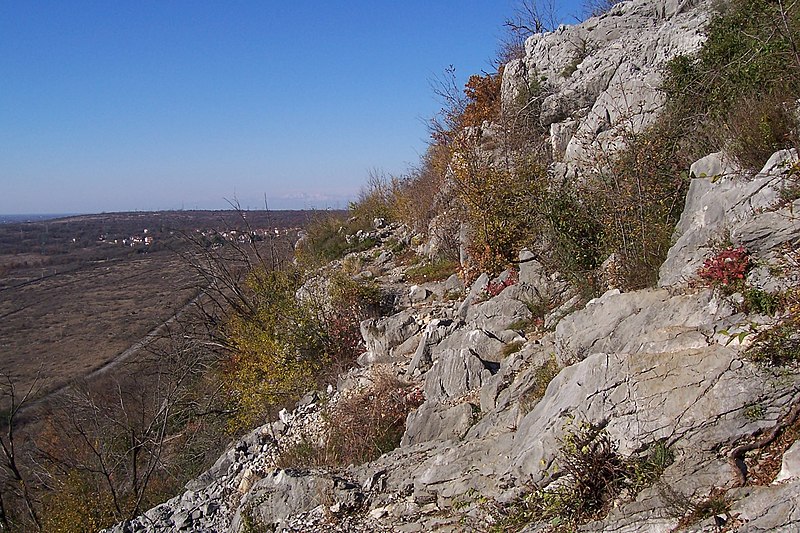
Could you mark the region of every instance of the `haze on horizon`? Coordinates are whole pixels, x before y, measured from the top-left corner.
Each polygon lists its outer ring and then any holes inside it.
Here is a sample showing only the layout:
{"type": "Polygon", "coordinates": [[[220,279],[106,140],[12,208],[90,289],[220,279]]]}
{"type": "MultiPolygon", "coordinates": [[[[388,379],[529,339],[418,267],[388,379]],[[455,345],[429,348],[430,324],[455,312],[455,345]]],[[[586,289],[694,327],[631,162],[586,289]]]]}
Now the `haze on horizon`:
{"type": "MultiPolygon", "coordinates": [[[[263,209],[265,193],[271,209],[345,208],[374,168],[397,175],[415,164],[427,141],[426,120],[440,108],[429,82],[452,64],[462,82],[471,74],[489,70],[502,33],[502,22],[512,12],[515,1],[415,0],[401,3],[357,1],[345,2],[101,2],[11,1],[0,4],[0,214],[73,213],[178,209],[227,209],[234,200],[244,208],[263,209]]],[[[558,3],[564,13],[576,12],[576,0],[558,3]]]]}

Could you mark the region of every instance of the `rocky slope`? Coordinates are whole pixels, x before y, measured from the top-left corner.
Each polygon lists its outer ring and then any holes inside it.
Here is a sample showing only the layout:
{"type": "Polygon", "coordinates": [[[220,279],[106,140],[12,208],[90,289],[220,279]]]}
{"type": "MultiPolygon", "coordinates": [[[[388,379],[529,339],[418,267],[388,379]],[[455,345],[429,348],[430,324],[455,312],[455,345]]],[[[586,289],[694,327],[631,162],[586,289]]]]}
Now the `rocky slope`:
{"type": "MultiPolygon", "coordinates": [[[[792,531],[800,530],[800,444],[796,444],[800,375],[795,365],[771,366],[754,361],[748,348],[760,332],[776,327],[782,316],[746,305],[742,292],[726,295],[699,282],[698,271],[726,240],[727,249],[744,248],[751,263],[745,287],[768,295],[800,286],[797,246],[800,240],[799,203],[782,194],[794,180],[798,154],[786,150],[775,154],[756,177],[739,172],[715,153],[692,166],[692,183],[673,246],[661,269],[659,287],[627,293],[612,290],[586,303],[555,273],[547,272],[531,253],[522,251],[518,273],[507,272],[492,280],[485,273],[467,288],[456,278],[412,286],[403,285],[405,269],[392,254],[390,243],[414,241],[406,228],[394,226],[376,228],[377,248],[359,253],[365,276],[401,292],[394,314],[361,324],[367,350],[337,388],[307,396],[296,408],[234,443],[209,471],[187,485],[187,492],[110,531],[249,531],[251,527],[295,531],[501,531],[515,512],[526,518],[514,523],[524,532],[558,527],[558,520],[537,521],[536,513],[525,515],[531,494],[556,494],[576,478],[564,465],[565,450],[586,427],[603,433],[620,461],[640,460],[656,449],[670,450],[657,479],[619,491],[579,530],[602,531],[792,531]],[[410,413],[400,447],[370,463],[336,471],[279,469],[274,459],[302,435],[320,436],[324,410],[368,384],[375,372],[389,372],[415,382],[424,393],[424,403],[410,413]]],[[[551,126],[553,146],[567,165],[580,165],[588,149],[608,149],[620,139],[616,127],[641,127],[652,120],[659,105],[657,68],[673,54],[692,50],[701,42],[706,10],[705,2],[636,0],[616,6],[607,15],[528,40],[526,57],[507,68],[503,95],[513,97],[514,86],[532,75],[547,79],[554,89],[542,107],[542,120],[551,126]],[[577,62],[574,43],[585,43],[577,62]]]]}
{"type": "Polygon", "coordinates": [[[549,129],[554,158],[564,163],[563,170],[578,166],[593,166],[598,159],[597,152],[609,152],[619,147],[626,134],[636,134],[654,121],[664,101],[664,95],[659,91],[661,69],[667,61],[677,55],[690,53],[698,49],[704,41],[703,29],[708,22],[711,2],[707,0],[634,0],[618,4],[606,13],[574,26],[560,26],[555,32],[534,35],[527,40],[525,57],[509,63],[504,70],[503,100],[508,105],[534,84],[544,88],[538,122],[549,129]]]}

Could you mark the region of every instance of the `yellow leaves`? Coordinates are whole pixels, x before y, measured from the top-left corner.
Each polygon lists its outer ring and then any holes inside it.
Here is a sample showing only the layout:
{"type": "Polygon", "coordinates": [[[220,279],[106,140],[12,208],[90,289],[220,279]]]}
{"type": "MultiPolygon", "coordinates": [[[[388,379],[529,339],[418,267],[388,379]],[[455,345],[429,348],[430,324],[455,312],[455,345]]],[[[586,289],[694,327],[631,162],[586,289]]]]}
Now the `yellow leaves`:
{"type": "Polygon", "coordinates": [[[530,212],[535,208],[536,182],[543,181],[544,172],[537,167],[526,168],[524,172],[512,172],[503,168],[498,168],[482,160],[466,143],[461,143],[453,157],[452,172],[457,183],[459,196],[467,207],[467,216],[473,233],[471,237],[472,243],[470,251],[478,270],[496,271],[502,269],[514,259],[519,249],[535,230],[530,224],[530,212]]]}
{"type": "Polygon", "coordinates": [[[317,280],[303,290],[304,297],[300,300],[296,295],[304,277],[298,272],[254,272],[247,280],[254,304],[251,312],[238,314],[230,318],[224,332],[231,350],[222,378],[229,405],[236,413],[230,427],[235,432],[263,419],[267,412],[288,404],[316,386],[331,366],[346,367],[362,352],[359,325],[367,308],[380,305],[381,295],[376,286],[357,283],[345,275],[333,275],[324,280],[317,280]]]}
{"type": "Polygon", "coordinates": [[[252,272],[247,278],[247,288],[252,292],[253,312],[232,316],[225,328],[226,337],[232,350],[222,377],[228,401],[237,413],[229,426],[234,432],[260,420],[271,408],[282,405],[313,387],[315,374],[322,362],[319,358],[309,358],[308,354],[320,353],[319,326],[314,319],[312,309],[296,300],[295,293],[300,284],[300,275],[292,271],[252,272]]]}
{"type": "Polygon", "coordinates": [[[95,531],[111,525],[117,521],[111,497],[101,491],[97,491],[87,474],[74,470],[69,472],[58,490],[48,495],[43,503],[46,510],[43,526],[45,531],[63,533],[81,533],[88,530],[95,531]]]}

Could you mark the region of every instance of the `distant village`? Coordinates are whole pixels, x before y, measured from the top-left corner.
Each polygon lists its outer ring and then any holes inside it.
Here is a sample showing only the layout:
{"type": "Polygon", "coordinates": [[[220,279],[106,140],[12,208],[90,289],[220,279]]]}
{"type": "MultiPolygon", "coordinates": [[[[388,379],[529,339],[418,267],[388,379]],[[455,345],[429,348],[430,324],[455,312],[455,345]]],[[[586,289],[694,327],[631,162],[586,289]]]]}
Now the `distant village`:
{"type": "MultiPolygon", "coordinates": [[[[194,229],[196,233],[214,242],[220,243],[224,241],[235,242],[243,244],[263,240],[269,237],[279,237],[296,234],[301,231],[301,227],[286,228],[274,227],[272,228],[262,228],[245,231],[230,230],[226,231],[219,231],[212,229],[194,229]]],[[[99,235],[98,242],[110,245],[135,247],[140,246],[151,246],[157,242],[155,235],[158,234],[173,237],[176,231],[160,232],[154,232],[148,228],[144,228],[140,233],[124,237],[117,237],[113,238],[105,234],[99,235]]],[[[77,238],[72,238],[72,243],[76,242],[77,238]]]]}

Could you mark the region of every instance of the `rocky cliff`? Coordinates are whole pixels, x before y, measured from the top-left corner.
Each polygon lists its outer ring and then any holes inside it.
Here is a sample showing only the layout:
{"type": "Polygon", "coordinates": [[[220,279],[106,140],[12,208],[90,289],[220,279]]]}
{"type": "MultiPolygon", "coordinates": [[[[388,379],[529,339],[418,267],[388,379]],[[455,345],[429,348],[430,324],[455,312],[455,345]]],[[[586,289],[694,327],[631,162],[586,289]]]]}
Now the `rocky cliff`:
{"type": "MultiPolygon", "coordinates": [[[[800,447],[799,443],[800,377],[795,363],[777,357],[778,352],[796,350],[796,331],[768,301],[777,294],[790,294],[798,285],[799,202],[786,196],[799,165],[795,151],[780,151],[754,176],[738,171],[720,154],[712,154],[693,165],[689,195],[657,288],[624,293],[614,289],[586,303],[557,273],[548,272],[528,251],[520,253],[519,268],[492,279],[484,273],[467,288],[457,278],[409,286],[389,243],[415,242],[407,227],[375,225],[376,248],[358,254],[376,281],[398,294],[394,314],[361,323],[367,351],[359,359],[360,367],[341,377],[338,387],[307,396],[296,408],[234,443],[209,471],[187,485],[186,492],[111,531],[248,531],[261,528],[294,531],[458,531],[549,530],[569,524],[582,531],[790,531],[800,530],[800,447]],[[337,470],[277,468],[275,458],[301,438],[319,438],[331,407],[387,372],[413,382],[425,398],[408,416],[400,447],[367,464],[337,470]],[[727,274],[744,277],[735,291],[721,289],[720,283],[727,274]],[[577,526],[565,515],[588,511],[577,526]]],[[[707,10],[706,2],[636,0],[622,3],[603,16],[528,39],[525,57],[506,67],[503,98],[512,98],[519,85],[535,75],[555,88],[542,103],[540,120],[550,128],[552,144],[565,172],[584,162],[589,150],[611,150],[621,140],[617,128],[641,128],[652,121],[659,109],[658,70],[672,55],[693,50],[702,42],[707,10]]]]}

